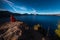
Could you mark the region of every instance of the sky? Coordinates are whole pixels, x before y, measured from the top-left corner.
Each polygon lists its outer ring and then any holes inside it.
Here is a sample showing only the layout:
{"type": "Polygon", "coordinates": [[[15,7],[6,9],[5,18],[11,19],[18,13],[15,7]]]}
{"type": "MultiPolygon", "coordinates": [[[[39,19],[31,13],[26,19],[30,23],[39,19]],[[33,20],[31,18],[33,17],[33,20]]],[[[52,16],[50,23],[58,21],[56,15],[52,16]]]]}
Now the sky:
{"type": "Polygon", "coordinates": [[[4,10],[6,10],[16,13],[23,13],[21,14],[26,13],[32,14],[30,13],[35,14],[60,14],[60,0],[0,0],[0,10],[6,11],[4,10]]]}

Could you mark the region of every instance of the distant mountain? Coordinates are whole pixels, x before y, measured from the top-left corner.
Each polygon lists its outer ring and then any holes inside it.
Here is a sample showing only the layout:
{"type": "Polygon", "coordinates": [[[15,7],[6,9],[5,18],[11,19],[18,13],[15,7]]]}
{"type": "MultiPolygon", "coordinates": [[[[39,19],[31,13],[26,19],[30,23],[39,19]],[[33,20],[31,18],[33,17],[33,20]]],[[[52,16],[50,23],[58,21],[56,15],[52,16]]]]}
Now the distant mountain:
{"type": "Polygon", "coordinates": [[[60,16],[60,14],[30,14],[26,13],[22,14],[18,13],[13,13],[9,11],[0,11],[0,18],[3,18],[10,17],[10,15],[17,16],[21,16],[32,15],[39,15],[39,16],[43,15],[46,16],[44,15],[49,16],[60,16]]]}
{"type": "Polygon", "coordinates": [[[21,14],[9,12],[10,11],[0,11],[0,18],[10,17],[10,15],[15,15],[13,16],[21,15],[21,14]]]}

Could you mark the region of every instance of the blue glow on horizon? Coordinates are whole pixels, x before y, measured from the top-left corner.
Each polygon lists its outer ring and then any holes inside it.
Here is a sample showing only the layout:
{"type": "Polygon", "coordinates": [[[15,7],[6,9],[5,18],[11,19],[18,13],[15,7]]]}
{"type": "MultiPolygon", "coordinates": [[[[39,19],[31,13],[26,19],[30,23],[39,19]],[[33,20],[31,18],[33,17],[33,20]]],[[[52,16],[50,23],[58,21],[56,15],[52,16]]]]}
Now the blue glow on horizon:
{"type": "Polygon", "coordinates": [[[0,0],[0,11],[2,9],[10,11],[16,13],[23,13],[21,14],[26,13],[30,13],[28,14],[32,13],[35,14],[33,13],[40,14],[60,14],[60,1],[58,0],[42,0],[44,1],[40,0],[24,0],[26,1],[22,0],[13,0],[15,1],[11,0],[0,0]]]}

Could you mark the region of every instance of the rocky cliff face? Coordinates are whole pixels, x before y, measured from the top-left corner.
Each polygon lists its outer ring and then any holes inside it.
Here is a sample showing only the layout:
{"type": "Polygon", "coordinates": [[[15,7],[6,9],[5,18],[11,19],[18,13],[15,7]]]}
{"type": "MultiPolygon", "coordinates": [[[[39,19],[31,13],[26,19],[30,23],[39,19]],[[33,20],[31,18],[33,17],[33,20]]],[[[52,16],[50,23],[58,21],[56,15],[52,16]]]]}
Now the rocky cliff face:
{"type": "Polygon", "coordinates": [[[21,36],[23,31],[22,30],[21,28],[25,26],[26,25],[22,22],[15,21],[17,22],[8,22],[4,24],[1,26],[0,27],[0,32],[4,31],[4,32],[0,34],[0,39],[1,37],[5,40],[17,40],[19,36],[20,37],[21,36]]]}

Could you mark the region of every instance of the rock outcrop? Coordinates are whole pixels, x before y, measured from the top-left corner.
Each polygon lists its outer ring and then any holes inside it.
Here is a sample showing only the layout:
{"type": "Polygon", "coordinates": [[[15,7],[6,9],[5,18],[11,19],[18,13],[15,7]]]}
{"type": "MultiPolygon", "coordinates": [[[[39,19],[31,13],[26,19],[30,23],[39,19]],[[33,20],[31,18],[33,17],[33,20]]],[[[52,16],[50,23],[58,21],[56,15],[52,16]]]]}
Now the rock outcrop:
{"type": "Polygon", "coordinates": [[[5,40],[17,40],[19,36],[20,37],[22,34],[22,29],[20,29],[24,26],[25,26],[23,22],[15,21],[17,22],[8,22],[4,24],[0,27],[0,32],[2,32],[4,33],[0,34],[0,39],[1,37],[5,40]],[[4,30],[5,32],[3,32],[4,30]]]}

